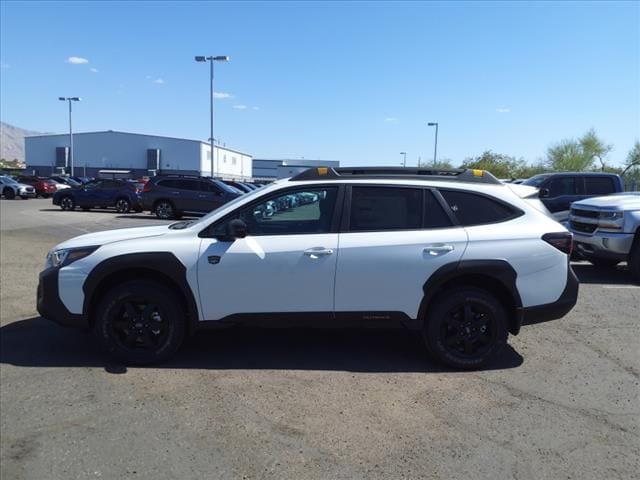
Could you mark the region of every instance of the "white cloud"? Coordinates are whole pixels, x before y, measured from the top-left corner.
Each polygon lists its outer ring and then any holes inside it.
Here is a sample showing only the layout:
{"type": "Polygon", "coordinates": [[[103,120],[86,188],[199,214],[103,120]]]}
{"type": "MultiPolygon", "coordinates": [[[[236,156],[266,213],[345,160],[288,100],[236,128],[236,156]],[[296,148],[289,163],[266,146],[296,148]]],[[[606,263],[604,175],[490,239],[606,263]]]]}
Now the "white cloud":
{"type": "Polygon", "coordinates": [[[89,60],[85,58],[73,56],[70,56],[66,61],[67,63],[74,64],[88,64],[89,62],[89,60]]]}
{"type": "Polygon", "coordinates": [[[100,71],[96,68],[90,68],[90,71],[93,73],[97,73],[100,71]]]}
{"type": "Polygon", "coordinates": [[[511,111],[511,109],[509,108],[498,108],[497,107],[496,112],[501,113],[510,113],[511,111]]]}
{"type": "Polygon", "coordinates": [[[157,78],[153,80],[152,83],[159,85],[161,85],[165,83],[163,79],[161,78],[157,78]]]}
{"type": "Polygon", "coordinates": [[[386,122],[393,123],[395,123],[399,120],[395,117],[387,117],[383,120],[386,122]]]}
{"type": "Polygon", "coordinates": [[[221,99],[234,98],[234,95],[229,93],[224,92],[220,92],[214,91],[214,98],[217,99],[221,99]]]}
{"type": "Polygon", "coordinates": [[[244,110],[248,108],[246,105],[234,105],[233,108],[236,109],[240,110],[244,110]]]}

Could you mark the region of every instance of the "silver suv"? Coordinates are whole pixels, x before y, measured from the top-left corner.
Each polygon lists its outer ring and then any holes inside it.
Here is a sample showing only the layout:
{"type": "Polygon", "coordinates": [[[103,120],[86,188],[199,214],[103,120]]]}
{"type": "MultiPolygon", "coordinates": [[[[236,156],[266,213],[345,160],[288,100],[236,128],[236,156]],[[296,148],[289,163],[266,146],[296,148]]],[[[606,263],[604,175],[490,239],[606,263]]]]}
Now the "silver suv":
{"type": "Polygon", "coordinates": [[[0,194],[9,200],[14,199],[19,196],[23,199],[34,198],[37,196],[33,186],[22,184],[17,182],[12,178],[8,176],[0,176],[0,194]]]}
{"type": "Polygon", "coordinates": [[[570,211],[569,226],[574,236],[576,251],[587,260],[597,266],[612,267],[623,261],[627,261],[630,270],[635,279],[640,281],[640,192],[629,192],[625,193],[592,198],[573,203],[570,211]]]}

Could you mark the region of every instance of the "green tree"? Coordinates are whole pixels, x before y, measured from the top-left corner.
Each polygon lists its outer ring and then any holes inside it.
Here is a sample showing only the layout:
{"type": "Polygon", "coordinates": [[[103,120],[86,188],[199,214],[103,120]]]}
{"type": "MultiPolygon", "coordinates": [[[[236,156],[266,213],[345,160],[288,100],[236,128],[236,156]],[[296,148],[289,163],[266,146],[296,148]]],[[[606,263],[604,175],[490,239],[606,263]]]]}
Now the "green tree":
{"type": "Polygon", "coordinates": [[[606,143],[598,137],[594,129],[591,129],[579,139],[580,145],[586,158],[586,155],[592,159],[597,159],[601,166],[600,170],[604,171],[606,167],[606,156],[612,151],[612,145],[606,143]]]}
{"type": "Polygon", "coordinates": [[[547,156],[546,165],[548,169],[555,171],[583,171],[593,169],[596,158],[600,164],[600,169],[604,171],[607,168],[606,163],[606,158],[612,149],[612,145],[607,144],[597,136],[595,130],[591,129],[577,140],[573,139],[564,139],[557,143],[550,146],[547,150],[547,156]]]}
{"type": "Polygon", "coordinates": [[[527,165],[523,159],[519,159],[506,155],[492,152],[491,150],[487,150],[477,157],[467,158],[462,164],[462,168],[480,169],[488,171],[498,178],[518,178],[520,172],[524,171],[527,165]]]}
{"type": "Polygon", "coordinates": [[[419,162],[418,167],[423,168],[429,168],[441,170],[446,170],[454,168],[451,159],[446,159],[437,160],[435,163],[432,161],[419,162]]]}
{"type": "Polygon", "coordinates": [[[625,163],[625,167],[622,172],[622,175],[636,171],[640,170],[640,142],[636,141],[633,147],[629,152],[625,163]]]}

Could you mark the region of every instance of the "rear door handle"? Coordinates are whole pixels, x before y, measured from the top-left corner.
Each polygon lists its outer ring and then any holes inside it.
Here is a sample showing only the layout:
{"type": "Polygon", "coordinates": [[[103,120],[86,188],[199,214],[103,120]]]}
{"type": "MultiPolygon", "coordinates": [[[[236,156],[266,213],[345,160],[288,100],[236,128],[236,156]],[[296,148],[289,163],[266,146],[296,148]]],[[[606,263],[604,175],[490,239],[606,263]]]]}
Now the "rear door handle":
{"type": "Polygon", "coordinates": [[[333,255],[334,251],[335,250],[322,247],[314,247],[303,251],[304,255],[314,259],[324,256],[333,255]]]}
{"type": "Polygon", "coordinates": [[[430,256],[438,256],[443,255],[452,251],[456,248],[452,245],[440,243],[435,244],[428,245],[423,249],[423,253],[424,253],[430,256]]]}

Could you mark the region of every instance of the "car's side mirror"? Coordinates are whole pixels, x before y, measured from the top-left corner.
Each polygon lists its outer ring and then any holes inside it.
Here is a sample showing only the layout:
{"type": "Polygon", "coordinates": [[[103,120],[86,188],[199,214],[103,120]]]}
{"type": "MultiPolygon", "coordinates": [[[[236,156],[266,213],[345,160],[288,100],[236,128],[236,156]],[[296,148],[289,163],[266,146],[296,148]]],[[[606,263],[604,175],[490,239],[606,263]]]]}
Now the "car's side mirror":
{"type": "Polygon", "coordinates": [[[227,223],[226,228],[226,234],[229,239],[234,240],[238,238],[245,238],[248,234],[248,230],[247,226],[245,222],[239,219],[233,219],[227,223]]]}
{"type": "Polygon", "coordinates": [[[549,197],[549,195],[550,193],[548,188],[541,188],[539,192],[539,196],[540,198],[544,198],[549,197]]]}

